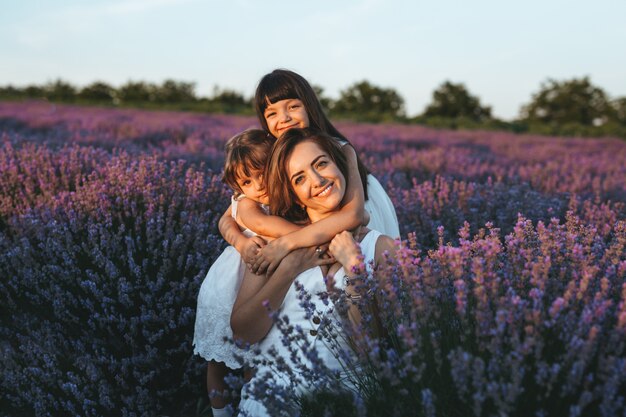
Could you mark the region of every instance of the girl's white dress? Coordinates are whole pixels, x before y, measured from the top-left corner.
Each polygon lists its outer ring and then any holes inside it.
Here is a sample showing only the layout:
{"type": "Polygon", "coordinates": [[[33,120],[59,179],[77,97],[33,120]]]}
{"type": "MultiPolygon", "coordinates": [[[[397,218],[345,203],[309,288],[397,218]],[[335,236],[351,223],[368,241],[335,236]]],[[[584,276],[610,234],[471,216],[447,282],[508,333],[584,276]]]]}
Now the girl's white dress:
{"type": "Polygon", "coordinates": [[[388,195],[378,180],[372,174],[368,174],[367,178],[368,188],[368,199],[365,203],[365,208],[370,216],[370,221],[367,226],[370,229],[379,231],[386,235],[395,239],[400,237],[399,225],[395,209],[388,195]]]}
{"type": "MultiPolygon", "coordinates": [[[[324,340],[319,337],[318,326],[320,322],[319,318],[324,316],[329,317],[339,325],[338,317],[334,315],[332,301],[328,306],[324,304],[320,295],[327,292],[326,284],[320,267],[314,267],[300,274],[294,281],[299,282],[311,297],[311,302],[315,304],[316,317],[306,318],[304,309],[300,304],[295,282],[290,287],[280,308],[280,316],[287,315],[290,323],[295,329],[297,325],[303,329],[306,336],[309,349],[315,347],[319,357],[329,369],[343,371],[342,365],[324,340]]],[[[250,416],[269,416],[270,414],[263,403],[273,399],[257,392],[265,383],[277,384],[288,390],[285,395],[291,398],[295,395],[305,394],[313,388],[303,381],[299,372],[293,364],[288,349],[282,344],[283,335],[277,327],[273,326],[265,338],[254,347],[258,347],[264,357],[273,358],[267,353],[273,348],[277,350],[278,356],[288,364],[296,374],[296,378],[277,371],[272,364],[277,362],[273,359],[255,367],[256,371],[252,379],[243,386],[242,397],[239,408],[243,415],[250,416]]],[[[376,243],[381,233],[372,229],[363,239],[360,244],[365,264],[370,268],[370,263],[375,257],[376,243]]],[[[346,272],[341,267],[334,276],[336,285],[339,289],[343,289],[345,285],[342,278],[346,272]]],[[[283,409],[285,415],[297,415],[297,410],[291,409],[283,409]]],[[[305,364],[310,363],[301,353],[299,356],[305,364]]],[[[344,341],[343,347],[348,347],[344,341]]]]}
{"type": "MultiPolygon", "coordinates": [[[[237,349],[231,342],[233,334],[230,325],[230,318],[232,309],[243,278],[245,266],[238,251],[232,246],[228,246],[216,260],[209,270],[201,286],[198,296],[193,344],[194,352],[208,361],[212,360],[225,363],[231,369],[241,368],[241,362],[236,359],[235,352],[241,357],[247,353],[242,350],[237,349]]],[[[231,208],[232,217],[236,219],[238,199],[233,198],[231,208]]],[[[247,229],[242,232],[249,237],[256,235],[253,231],[247,229]]],[[[262,206],[265,211],[268,207],[262,206]]],[[[239,199],[246,197],[242,195],[239,199]]]]}
{"type": "MultiPolygon", "coordinates": [[[[370,220],[367,226],[370,229],[379,231],[384,234],[395,239],[400,237],[399,225],[395,209],[390,198],[380,183],[373,174],[367,174],[368,194],[368,200],[365,201],[365,208],[370,216],[370,220]]],[[[338,138],[337,141],[342,147],[350,143],[338,138]]]]}

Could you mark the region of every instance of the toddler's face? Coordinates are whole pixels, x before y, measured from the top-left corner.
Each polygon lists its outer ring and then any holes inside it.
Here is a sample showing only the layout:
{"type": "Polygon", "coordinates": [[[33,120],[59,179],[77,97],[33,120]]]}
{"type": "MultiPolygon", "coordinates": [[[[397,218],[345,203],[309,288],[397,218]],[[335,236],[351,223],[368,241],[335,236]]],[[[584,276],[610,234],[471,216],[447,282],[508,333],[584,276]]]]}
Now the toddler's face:
{"type": "Polygon", "coordinates": [[[262,204],[269,204],[268,196],[266,195],[266,191],[263,185],[263,170],[251,170],[249,176],[242,171],[238,174],[237,182],[243,194],[248,198],[252,199],[252,200],[262,204]]]}
{"type": "Polygon", "coordinates": [[[304,105],[300,99],[286,99],[269,104],[265,110],[264,117],[267,123],[270,132],[274,137],[279,138],[285,132],[290,129],[295,127],[304,128],[309,127],[309,117],[304,105]]]}

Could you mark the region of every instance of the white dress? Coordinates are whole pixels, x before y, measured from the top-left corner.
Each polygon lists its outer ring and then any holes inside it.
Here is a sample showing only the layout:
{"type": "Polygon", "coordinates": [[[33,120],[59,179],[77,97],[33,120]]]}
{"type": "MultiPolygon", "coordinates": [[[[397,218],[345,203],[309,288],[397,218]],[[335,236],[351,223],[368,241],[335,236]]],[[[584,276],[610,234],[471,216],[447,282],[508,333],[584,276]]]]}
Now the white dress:
{"type": "MultiPolygon", "coordinates": [[[[368,198],[365,202],[365,208],[370,216],[370,220],[367,226],[370,229],[379,231],[383,234],[395,239],[400,237],[399,225],[395,209],[391,200],[386,192],[374,175],[368,173],[367,177],[368,191],[368,198]]],[[[337,139],[338,142],[342,147],[350,143],[345,140],[337,139]]]]}
{"type": "Polygon", "coordinates": [[[367,226],[370,229],[379,231],[386,235],[395,239],[400,237],[399,225],[395,209],[388,195],[378,180],[372,174],[368,174],[367,178],[368,188],[368,199],[365,203],[365,208],[370,216],[370,220],[367,226]]]}
{"type": "MultiPolygon", "coordinates": [[[[245,266],[238,251],[232,246],[227,246],[212,265],[203,281],[198,295],[193,344],[194,352],[208,361],[224,362],[229,368],[236,369],[241,367],[241,362],[236,358],[235,353],[244,358],[247,352],[237,349],[231,342],[233,335],[230,325],[230,318],[232,309],[245,272],[245,266]]],[[[232,217],[236,219],[238,200],[233,198],[231,208],[232,217]]],[[[242,232],[248,237],[256,235],[253,231],[247,229],[242,232]]],[[[246,197],[241,195],[240,199],[246,197]]],[[[264,210],[268,209],[262,206],[264,210]]]]}
{"type": "MultiPolygon", "coordinates": [[[[309,348],[315,347],[319,357],[326,366],[332,370],[342,371],[342,365],[337,359],[324,340],[319,337],[318,329],[319,317],[329,317],[335,320],[339,320],[332,311],[333,307],[332,303],[325,305],[319,295],[327,292],[326,284],[320,267],[315,267],[301,273],[294,281],[300,283],[311,297],[311,301],[315,306],[316,315],[311,318],[305,318],[305,310],[301,307],[295,282],[290,287],[281,306],[280,315],[286,315],[289,319],[289,323],[295,327],[300,326],[306,335],[309,348]]],[[[304,382],[299,371],[291,366],[296,375],[288,375],[284,373],[277,372],[271,363],[276,361],[272,361],[256,366],[255,376],[242,387],[242,399],[238,408],[247,416],[271,416],[263,403],[267,398],[254,392],[268,383],[278,385],[285,389],[284,395],[288,398],[294,398],[297,393],[301,395],[311,391],[312,387],[304,382]]],[[[271,358],[268,352],[274,347],[277,351],[279,356],[291,365],[290,353],[281,340],[285,337],[275,324],[266,336],[254,347],[258,347],[264,356],[271,358]]],[[[381,233],[372,229],[363,239],[360,244],[365,264],[369,267],[375,256],[376,243],[381,233]]],[[[336,287],[343,289],[345,285],[343,281],[344,269],[340,268],[335,274],[336,287]]],[[[298,410],[284,408],[285,415],[296,415],[298,410]]],[[[305,364],[311,364],[300,351],[299,356],[305,364]]],[[[343,346],[347,347],[344,340],[343,346]]],[[[343,371],[342,377],[346,375],[343,371]]]]}

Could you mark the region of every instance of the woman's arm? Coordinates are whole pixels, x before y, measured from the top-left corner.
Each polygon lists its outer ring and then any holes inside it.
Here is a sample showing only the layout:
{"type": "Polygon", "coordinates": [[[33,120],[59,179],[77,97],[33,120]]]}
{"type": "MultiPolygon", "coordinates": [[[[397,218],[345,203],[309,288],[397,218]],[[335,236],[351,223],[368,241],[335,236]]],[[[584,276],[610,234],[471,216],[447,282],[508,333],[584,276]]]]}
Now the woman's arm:
{"type": "Polygon", "coordinates": [[[260,237],[256,236],[249,238],[242,233],[240,228],[236,221],[232,217],[232,204],[231,204],[218,222],[218,227],[223,238],[239,252],[244,262],[248,265],[252,265],[256,258],[259,249],[266,245],[266,241],[260,237]]]}
{"type": "MultiPolygon", "coordinates": [[[[349,300],[361,298],[362,288],[360,292],[358,287],[364,283],[358,278],[366,273],[361,250],[350,232],[344,231],[336,236],[331,242],[329,246],[329,250],[338,262],[342,264],[344,268],[345,277],[339,277],[335,279],[347,279],[345,290],[346,295],[349,300]]],[[[385,252],[394,257],[397,250],[393,239],[385,235],[380,235],[377,240],[375,250],[375,267],[385,264],[385,252]]],[[[361,310],[358,303],[351,303],[348,311],[348,315],[352,323],[359,327],[362,321],[361,310]]],[[[382,330],[382,326],[376,312],[376,305],[373,303],[372,308],[376,318],[375,323],[375,333],[380,334],[382,330]]]]}
{"type": "MultiPolygon", "coordinates": [[[[329,251],[343,267],[345,276],[335,277],[335,282],[348,278],[345,289],[346,295],[350,301],[352,297],[360,297],[359,292],[357,288],[360,283],[356,282],[357,277],[365,273],[365,267],[361,250],[351,233],[347,231],[343,231],[335,236],[329,245],[329,251]]],[[[362,321],[362,315],[358,303],[353,303],[349,301],[348,317],[355,326],[359,326],[362,321]]]]}
{"type": "Polygon", "coordinates": [[[266,214],[259,205],[259,204],[247,198],[238,201],[238,207],[237,214],[238,218],[244,226],[258,234],[269,237],[277,238],[299,230],[303,227],[292,223],[280,217],[266,214]]]}
{"type": "Polygon", "coordinates": [[[290,253],[280,264],[274,273],[270,277],[256,275],[249,270],[245,271],[243,280],[233,307],[231,318],[231,326],[234,338],[250,343],[255,343],[261,340],[269,331],[273,323],[268,310],[275,311],[279,309],[290,286],[298,274],[312,267],[335,263],[333,258],[320,258],[313,248],[304,248],[290,253]]]}
{"type": "Polygon", "coordinates": [[[342,147],[348,161],[349,172],[348,187],[344,196],[341,209],[326,218],[314,223],[299,230],[281,237],[273,241],[258,252],[257,258],[252,268],[256,273],[263,273],[266,269],[269,274],[275,270],[283,257],[292,250],[299,248],[320,245],[327,243],[337,234],[343,231],[352,229],[360,225],[366,220],[364,192],[357,164],[357,156],[353,147],[348,144],[342,147]]]}

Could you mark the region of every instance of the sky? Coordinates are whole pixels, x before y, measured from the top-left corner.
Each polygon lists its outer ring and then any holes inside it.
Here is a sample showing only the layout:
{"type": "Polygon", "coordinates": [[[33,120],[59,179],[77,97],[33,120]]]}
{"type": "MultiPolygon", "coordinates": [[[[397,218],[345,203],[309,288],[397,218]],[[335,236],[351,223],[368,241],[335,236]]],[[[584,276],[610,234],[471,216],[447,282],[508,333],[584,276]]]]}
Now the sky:
{"type": "Polygon", "coordinates": [[[408,116],[420,114],[431,101],[433,91],[445,81],[463,84],[486,105],[492,106],[492,115],[509,120],[517,117],[521,106],[527,103],[548,79],[562,81],[586,76],[612,98],[626,97],[626,0],[532,0],[520,1],[492,0],[455,1],[449,0],[318,0],[314,1],[232,0],[0,0],[0,86],[40,85],[60,78],[79,87],[101,80],[118,87],[130,80],[160,83],[167,79],[196,83],[197,96],[212,96],[215,88],[235,90],[250,98],[261,76],[276,68],[286,68],[298,72],[313,84],[323,87],[326,96],[336,99],[342,90],[359,81],[366,80],[379,87],[395,89],[404,99],[408,116]]]}

